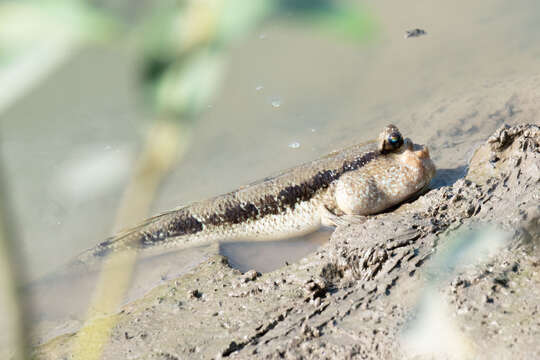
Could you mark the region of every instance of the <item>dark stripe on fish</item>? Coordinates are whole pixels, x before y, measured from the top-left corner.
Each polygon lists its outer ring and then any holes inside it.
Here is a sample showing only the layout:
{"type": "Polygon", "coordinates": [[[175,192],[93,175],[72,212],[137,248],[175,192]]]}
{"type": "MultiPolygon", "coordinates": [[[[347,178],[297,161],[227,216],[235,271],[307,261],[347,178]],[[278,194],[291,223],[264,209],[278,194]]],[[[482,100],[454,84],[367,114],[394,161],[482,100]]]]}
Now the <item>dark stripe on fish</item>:
{"type": "Polygon", "coordinates": [[[149,246],[172,237],[194,234],[202,231],[205,225],[219,226],[229,224],[238,224],[246,221],[259,219],[268,215],[277,214],[289,208],[294,210],[297,204],[309,200],[320,190],[325,189],[342,175],[347,172],[360,169],[378,156],[379,152],[371,151],[352,161],[346,161],[339,169],[321,171],[302,183],[285,187],[275,196],[268,195],[252,203],[242,203],[232,200],[230,205],[219,212],[213,213],[200,221],[190,213],[179,214],[177,218],[170,220],[167,225],[159,229],[141,232],[139,241],[142,246],[149,246]]]}

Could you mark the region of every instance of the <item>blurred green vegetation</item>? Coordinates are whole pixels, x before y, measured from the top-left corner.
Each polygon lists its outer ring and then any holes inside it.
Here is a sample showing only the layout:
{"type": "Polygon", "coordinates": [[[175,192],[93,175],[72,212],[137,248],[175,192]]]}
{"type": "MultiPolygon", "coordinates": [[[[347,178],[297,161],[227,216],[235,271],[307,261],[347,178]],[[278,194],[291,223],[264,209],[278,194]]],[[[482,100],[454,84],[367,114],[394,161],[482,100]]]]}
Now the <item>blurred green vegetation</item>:
{"type": "MultiPolygon", "coordinates": [[[[183,0],[159,2],[152,6],[150,12],[132,22],[125,21],[111,2],[75,0],[0,1],[0,69],[21,60],[25,56],[35,56],[35,50],[47,44],[75,49],[94,41],[117,41],[121,38],[131,40],[139,53],[141,86],[150,110],[158,114],[164,114],[171,120],[191,121],[206,106],[218,89],[226,58],[227,49],[234,43],[250,34],[265,21],[271,19],[282,19],[349,41],[363,41],[373,36],[377,24],[366,7],[356,4],[326,0],[221,0],[191,1],[183,0]]],[[[130,1],[114,2],[116,7],[120,4],[127,13],[130,1]]]]}
{"type": "Polygon", "coordinates": [[[363,42],[374,35],[377,24],[367,9],[361,6],[325,0],[309,1],[302,0],[286,1],[256,0],[216,0],[203,2],[190,2],[182,1],[166,10],[162,6],[135,31],[139,33],[142,65],[141,75],[148,99],[156,111],[165,113],[179,119],[188,120],[196,116],[210,101],[219,85],[224,66],[227,50],[232,44],[253,33],[264,21],[280,19],[325,33],[347,41],[363,42]]]}
{"type": "Polygon", "coordinates": [[[171,120],[191,121],[202,111],[218,90],[226,59],[227,50],[232,44],[249,35],[265,21],[279,19],[324,33],[330,34],[337,39],[360,42],[370,39],[376,31],[376,22],[366,6],[347,2],[324,0],[219,0],[193,1],[183,0],[159,2],[151,6],[149,13],[135,17],[136,21],[127,21],[121,16],[122,10],[129,12],[130,1],[113,2],[74,0],[0,1],[0,70],[22,60],[24,56],[35,57],[36,51],[49,44],[50,52],[74,50],[93,42],[128,40],[132,42],[139,53],[141,86],[148,107],[162,119],[164,115],[171,120]]]}
{"type": "Polygon", "coordinates": [[[113,18],[89,5],[87,1],[79,1],[42,0],[38,1],[0,1],[0,65],[5,65],[17,59],[17,56],[30,50],[44,42],[52,42],[62,40],[77,41],[83,43],[89,41],[105,41],[117,27],[116,22],[113,18]]]}
{"type": "MultiPolygon", "coordinates": [[[[3,314],[3,325],[10,328],[7,334],[12,347],[9,352],[11,360],[28,359],[30,341],[28,336],[30,328],[29,315],[29,308],[22,295],[22,285],[24,281],[24,264],[20,255],[20,250],[17,246],[14,225],[14,221],[9,206],[9,201],[3,179],[0,178],[0,290],[0,303],[5,312],[3,314]]],[[[6,355],[6,349],[0,349],[0,357],[6,355]]],[[[2,168],[0,165],[0,175],[2,168]]]]}
{"type": "MultiPolygon", "coordinates": [[[[376,23],[367,9],[357,4],[325,0],[193,0],[161,1],[149,4],[149,10],[126,21],[126,14],[130,12],[131,1],[38,0],[0,1],[0,78],[11,79],[0,91],[0,112],[39,83],[41,79],[81,49],[95,43],[114,45],[126,42],[138,54],[140,88],[150,113],[149,122],[150,128],[117,214],[117,228],[132,225],[133,220],[145,217],[159,183],[189,145],[190,127],[219,91],[231,47],[242,39],[251,35],[266,21],[283,21],[327,34],[341,40],[362,43],[375,35],[376,23]]],[[[81,330],[74,356],[80,358],[99,358],[112,323],[92,327],[94,314],[90,309],[86,325],[81,330]]],[[[100,308],[100,304],[107,303],[106,311],[114,311],[129,280],[133,262],[127,261],[124,269],[126,286],[120,286],[106,268],[91,308],[100,308]]],[[[15,287],[11,286],[9,290],[16,299],[15,287]]],[[[4,253],[4,258],[11,255],[8,248],[4,253]]]]}

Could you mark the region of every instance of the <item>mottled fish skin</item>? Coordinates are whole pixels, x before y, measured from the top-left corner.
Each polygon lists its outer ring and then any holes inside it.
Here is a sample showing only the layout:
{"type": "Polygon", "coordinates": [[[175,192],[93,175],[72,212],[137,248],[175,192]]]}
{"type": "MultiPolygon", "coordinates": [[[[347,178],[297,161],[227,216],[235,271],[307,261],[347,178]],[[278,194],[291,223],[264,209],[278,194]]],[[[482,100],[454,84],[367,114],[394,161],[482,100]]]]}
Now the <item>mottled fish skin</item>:
{"type": "Polygon", "coordinates": [[[333,152],[321,158],[287,170],[277,175],[243,187],[235,191],[160,214],[135,227],[107,240],[84,254],[94,256],[102,256],[112,251],[130,248],[144,248],[169,246],[180,247],[201,245],[227,239],[268,240],[297,236],[314,231],[324,225],[335,224],[327,215],[371,215],[382,211],[403,201],[427,186],[435,173],[435,167],[429,156],[428,148],[415,145],[408,139],[403,140],[396,126],[388,125],[381,133],[379,139],[333,152]]]}

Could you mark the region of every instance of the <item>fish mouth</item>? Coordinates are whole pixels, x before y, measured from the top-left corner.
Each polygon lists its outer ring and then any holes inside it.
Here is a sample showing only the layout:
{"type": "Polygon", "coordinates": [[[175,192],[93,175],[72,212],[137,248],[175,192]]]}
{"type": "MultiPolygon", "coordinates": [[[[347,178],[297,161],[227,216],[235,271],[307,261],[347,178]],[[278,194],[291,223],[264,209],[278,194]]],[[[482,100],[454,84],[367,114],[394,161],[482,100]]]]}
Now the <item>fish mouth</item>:
{"type": "Polygon", "coordinates": [[[433,162],[430,157],[430,153],[428,147],[425,145],[418,144],[414,144],[412,149],[412,153],[417,162],[417,164],[423,168],[429,183],[429,182],[434,176],[436,172],[436,168],[433,162]]]}
{"type": "Polygon", "coordinates": [[[420,159],[425,170],[427,174],[428,179],[427,183],[435,176],[436,172],[436,168],[432,160],[431,161],[429,150],[427,146],[421,146],[423,147],[419,150],[415,150],[415,155],[420,159]]]}
{"type": "Polygon", "coordinates": [[[414,155],[420,159],[429,159],[430,155],[428,147],[425,145],[414,143],[411,139],[407,138],[404,142],[403,149],[405,151],[411,151],[414,155]]]}
{"type": "Polygon", "coordinates": [[[402,149],[403,160],[411,166],[413,167],[422,169],[422,175],[427,183],[433,178],[436,172],[436,169],[434,164],[430,157],[430,153],[428,147],[424,145],[413,143],[408,137],[404,142],[402,149]]]}
{"type": "Polygon", "coordinates": [[[409,146],[409,150],[413,152],[414,155],[418,158],[423,160],[426,159],[430,159],[430,155],[428,147],[425,145],[414,143],[413,144],[411,140],[411,144],[409,146]]]}
{"type": "Polygon", "coordinates": [[[421,159],[429,159],[430,157],[429,150],[427,146],[419,145],[417,145],[421,148],[419,150],[415,150],[414,152],[417,157],[421,159]]]}

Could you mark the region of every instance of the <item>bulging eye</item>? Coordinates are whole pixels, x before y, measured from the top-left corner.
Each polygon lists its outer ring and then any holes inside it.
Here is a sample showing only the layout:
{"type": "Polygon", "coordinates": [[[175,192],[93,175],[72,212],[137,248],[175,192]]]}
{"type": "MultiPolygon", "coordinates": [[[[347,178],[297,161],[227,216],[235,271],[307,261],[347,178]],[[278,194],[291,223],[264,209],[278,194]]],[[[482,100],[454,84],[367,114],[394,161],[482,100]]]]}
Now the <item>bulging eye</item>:
{"type": "Polygon", "coordinates": [[[378,148],[381,154],[386,154],[392,152],[397,151],[401,148],[404,143],[404,140],[399,130],[393,125],[387,125],[384,130],[380,133],[378,141],[378,148]]]}
{"type": "Polygon", "coordinates": [[[397,133],[393,133],[389,135],[388,140],[389,144],[393,147],[396,148],[400,146],[403,142],[403,140],[401,134],[397,133]]]}

